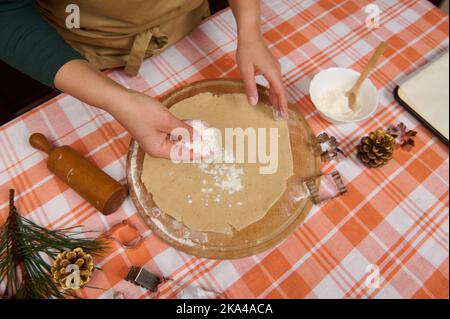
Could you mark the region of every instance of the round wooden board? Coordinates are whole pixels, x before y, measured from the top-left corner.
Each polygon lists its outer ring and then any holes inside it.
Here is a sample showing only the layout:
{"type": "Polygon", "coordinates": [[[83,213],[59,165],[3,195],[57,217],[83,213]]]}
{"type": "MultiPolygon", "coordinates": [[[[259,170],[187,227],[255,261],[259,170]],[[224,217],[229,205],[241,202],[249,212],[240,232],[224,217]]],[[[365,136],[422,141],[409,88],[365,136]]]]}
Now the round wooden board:
{"type": "MultiPolygon", "coordinates": [[[[142,169],[145,154],[136,141],[132,139],[127,160],[127,176],[131,197],[139,213],[151,230],[170,245],[184,252],[200,257],[216,259],[231,259],[244,257],[256,254],[266,250],[276,245],[292,233],[304,219],[312,206],[311,201],[303,196],[304,190],[302,181],[306,178],[314,177],[320,175],[320,158],[314,154],[313,150],[315,137],[307,123],[294,109],[290,107],[290,117],[288,121],[294,165],[294,174],[287,182],[287,188],[285,192],[261,220],[230,236],[216,233],[193,231],[158,208],[141,180],[142,169]]],[[[227,79],[199,81],[175,90],[166,95],[162,101],[168,108],[180,101],[203,92],[210,92],[217,95],[232,93],[245,93],[243,82],[227,79]]],[[[262,102],[269,104],[268,92],[266,88],[259,86],[258,91],[262,102]]]]}

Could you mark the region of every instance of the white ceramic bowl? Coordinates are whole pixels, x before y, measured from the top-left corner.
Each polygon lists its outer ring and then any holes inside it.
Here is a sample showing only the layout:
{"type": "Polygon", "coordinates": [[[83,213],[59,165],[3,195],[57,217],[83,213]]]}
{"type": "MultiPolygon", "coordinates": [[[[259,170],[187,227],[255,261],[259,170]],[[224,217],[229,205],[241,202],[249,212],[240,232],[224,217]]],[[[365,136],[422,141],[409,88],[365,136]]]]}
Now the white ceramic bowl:
{"type": "Polygon", "coordinates": [[[329,68],[329,69],[322,71],[315,76],[310,85],[310,97],[320,115],[327,120],[334,123],[350,123],[364,120],[370,117],[376,110],[379,102],[377,89],[369,79],[364,82],[360,90],[358,98],[361,108],[351,119],[334,118],[324,113],[317,107],[317,103],[321,94],[327,91],[341,88],[345,91],[349,91],[359,77],[359,73],[351,69],[341,68],[329,68]]]}

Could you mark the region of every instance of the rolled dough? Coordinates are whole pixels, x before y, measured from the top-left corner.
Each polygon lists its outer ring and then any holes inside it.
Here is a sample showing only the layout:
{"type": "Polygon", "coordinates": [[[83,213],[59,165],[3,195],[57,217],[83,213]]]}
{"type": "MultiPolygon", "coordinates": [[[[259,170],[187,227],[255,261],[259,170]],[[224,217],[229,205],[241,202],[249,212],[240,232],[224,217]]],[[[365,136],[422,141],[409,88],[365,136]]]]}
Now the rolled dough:
{"type": "MultiPolygon", "coordinates": [[[[272,205],[276,202],[285,191],[287,179],[293,175],[293,164],[288,125],[285,121],[273,121],[272,109],[261,103],[255,106],[249,106],[245,94],[227,94],[216,96],[209,93],[202,93],[175,104],[170,111],[179,118],[204,120],[212,127],[220,129],[224,138],[224,128],[278,128],[278,168],[274,174],[260,175],[260,167],[268,165],[259,162],[258,157],[256,163],[226,164],[220,165],[235,165],[237,169],[244,169],[241,178],[242,190],[231,193],[214,186],[214,175],[203,172],[196,164],[188,163],[182,163],[176,164],[169,160],[159,159],[146,155],[144,159],[142,179],[147,191],[151,193],[156,204],[163,212],[170,215],[180,221],[193,230],[221,233],[230,235],[263,218],[272,205]]],[[[269,135],[267,130],[266,143],[269,144],[269,135]]]]}

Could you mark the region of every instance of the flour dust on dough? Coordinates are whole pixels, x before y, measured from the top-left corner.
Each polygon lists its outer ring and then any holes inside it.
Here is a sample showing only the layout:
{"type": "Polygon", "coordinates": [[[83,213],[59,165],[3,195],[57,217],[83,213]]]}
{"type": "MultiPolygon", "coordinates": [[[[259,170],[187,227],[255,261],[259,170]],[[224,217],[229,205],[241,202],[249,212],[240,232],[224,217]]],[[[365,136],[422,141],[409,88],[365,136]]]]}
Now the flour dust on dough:
{"type": "MultiPolygon", "coordinates": [[[[219,129],[224,137],[224,128],[278,128],[278,170],[273,174],[261,175],[259,169],[263,163],[223,164],[209,164],[217,166],[218,170],[234,165],[233,172],[240,171],[240,181],[242,186],[239,191],[230,192],[215,186],[217,176],[200,169],[199,164],[187,163],[176,164],[169,160],[153,158],[147,154],[144,159],[142,181],[158,207],[165,213],[170,215],[183,223],[192,230],[213,232],[232,235],[233,231],[239,231],[263,218],[272,205],[276,202],[285,191],[287,179],[293,175],[293,165],[288,126],[286,121],[273,121],[272,109],[261,103],[255,106],[249,106],[245,94],[226,94],[218,96],[207,93],[202,93],[175,104],[170,111],[180,119],[193,119],[206,121],[212,127],[219,129]]],[[[217,171],[212,167],[208,172],[217,171]]],[[[266,134],[268,144],[269,134],[266,134]]]]}

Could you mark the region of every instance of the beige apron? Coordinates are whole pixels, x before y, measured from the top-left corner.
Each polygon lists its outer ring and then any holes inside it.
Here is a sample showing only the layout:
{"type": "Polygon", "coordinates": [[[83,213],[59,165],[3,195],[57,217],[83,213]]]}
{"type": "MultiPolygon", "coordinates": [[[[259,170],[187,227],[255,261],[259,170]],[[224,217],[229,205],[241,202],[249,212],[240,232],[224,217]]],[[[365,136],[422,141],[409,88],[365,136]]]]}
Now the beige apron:
{"type": "Polygon", "coordinates": [[[37,6],[42,16],[54,26],[62,37],[76,50],[86,57],[91,64],[100,69],[106,69],[125,66],[125,72],[130,75],[136,75],[144,59],[160,53],[169,46],[186,35],[205,17],[209,15],[208,0],[37,0],[37,6]],[[70,4],[77,4],[80,9],[80,29],[66,29],[66,22],[67,14],[66,7],[70,4]]]}

